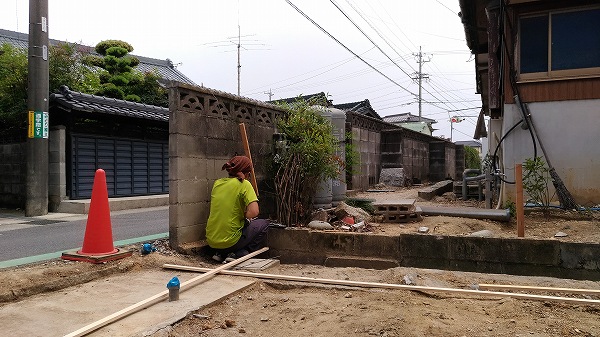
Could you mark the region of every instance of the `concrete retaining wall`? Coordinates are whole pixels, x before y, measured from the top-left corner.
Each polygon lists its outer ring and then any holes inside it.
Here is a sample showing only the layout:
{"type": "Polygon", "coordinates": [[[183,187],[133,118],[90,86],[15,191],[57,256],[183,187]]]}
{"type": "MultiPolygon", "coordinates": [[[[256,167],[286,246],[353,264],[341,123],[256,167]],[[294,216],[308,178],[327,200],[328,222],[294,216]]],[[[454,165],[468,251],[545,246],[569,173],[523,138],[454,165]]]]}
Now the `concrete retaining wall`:
{"type": "Polygon", "coordinates": [[[304,229],[272,229],[269,233],[268,245],[272,256],[279,256],[282,263],[303,263],[336,266],[351,266],[381,269],[397,266],[489,273],[536,276],[545,276],[576,279],[600,280],[600,244],[585,244],[561,242],[557,240],[534,240],[502,238],[490,238],[404,234],[398,236],[358,233],[311,231],[304,229]]]}

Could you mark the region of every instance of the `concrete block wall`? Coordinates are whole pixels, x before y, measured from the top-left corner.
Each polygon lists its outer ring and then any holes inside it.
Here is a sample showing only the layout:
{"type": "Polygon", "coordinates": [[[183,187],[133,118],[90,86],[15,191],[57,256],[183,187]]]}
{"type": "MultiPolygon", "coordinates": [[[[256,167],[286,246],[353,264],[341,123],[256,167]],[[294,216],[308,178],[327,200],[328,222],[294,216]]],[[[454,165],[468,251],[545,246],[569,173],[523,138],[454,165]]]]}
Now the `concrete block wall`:
{"type": "Polygon", "coordinates": [[[360,154],[360,168],[352,177],[349,186],[350,189],[358,189],[366,190],[371,186],[378,183],[381,169],[381,131],[390,125],[380,120],[351,112],[347,112],[345,120],[349,121],[352,134],[352,142],[356,149],[360,154]]]}
{"type": "Polygon", "coordinates": [[[275,121],[284,113],[273,105],[202,87],[196,87],[176,82],[171,84],[169,108],[170,113],[169,132],[169,221],[170,245],[175,248],[204,239],[206,222],[209,214],[211,189],[215,180],[227,176],[226,172],[221,169],[223,164],[234,155],[244,155],[239,123],[244,123],[250,146],[251,155],[255,165],[255,171],[258,184],[261,210],[261,217],[267,217],[275,211],[274,193],[268,190],[267,173],[269,157],[271,156],[271,141],[275,128],[275,121]]]}
{"type": "Polygon", "coordinates": [[[464,161],[464,151],[456,153],[456,144],[443,140],[376,119],[352,112],[347,112],[347,131],[352,131],[352,141],[355,146],[356,150],[360,152],[361,166],[357,173],[348,179],[350,189],[364,190],[379,182],[379,176],[382,168],[402,167],[404,171],[405,176],[411,180],[436,182],[450,177],[456,179],[459,166],[456,162],[464,161]]]}
{"type": "Polygon", "coordinates": [[[15,143],[11,144],[0,144],[0,206],[8,208],[19,208],[23,209],[25,206],[25,197],[26,193],[25,189],[26,169],[26,143],[15,143]]]}
{"type": "Polygon", "coordinates": [[[412,180],[418,179],[417,180],[422,182],[428,180],[428,176],[430,171],[429,164],[429,143],[433,137],[430,137],[411,130],[407,130],[404,132],[403,143],[403,153],[405,154],[403,158],[403,166],[405,169],[405,175],[412,180]]]}
{"type": "Polygon", "coordinates": [[[49,140],[49,162],[48,193],[48,210],[51,212],[56,212],[60,206],[61,202],[67,198],[66,193],[66,128],[63,126],[52,127],[50,131],[49,140]]]}
{"type": "Polygon", "coordinates": [[[456,175],[456,161],[455,157],[456,153],[452,143],[444,141],[436,141],[429,144],[429,166],[430,170],[429,175],[429,180],[433,182],[444,180],[448,178],[455,179],[456,175]]]}

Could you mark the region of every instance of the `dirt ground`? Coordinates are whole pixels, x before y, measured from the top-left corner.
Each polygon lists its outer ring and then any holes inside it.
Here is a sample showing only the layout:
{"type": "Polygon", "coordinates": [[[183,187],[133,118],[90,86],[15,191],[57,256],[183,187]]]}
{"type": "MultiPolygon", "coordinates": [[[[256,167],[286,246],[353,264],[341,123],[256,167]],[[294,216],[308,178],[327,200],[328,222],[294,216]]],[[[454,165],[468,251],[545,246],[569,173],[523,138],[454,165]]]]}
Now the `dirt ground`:
{"type": "MultiPolygon", "coordinates": [[[[481,296],[443,292],[377,289],[270,280],[259,280],[255,285],[218,303],[189,314],[186,319],[153,334],[154,337],[181,336],[347,336],[351,335],[364,336],[600,336],[600,304],[575,304],[494,296],[481,296]]],[[[160,268],[164,263],[213,267],[218,266],[205,256],[185,256],[172,251],[164,240],[153,242],[158,251],[145,256],[140,255],[138,246],[127,247],[135,252],[130,258],[98,265],[79,262],[56,260],[39,264],[0,270],[0,304],[16,301],[45,292],[56,291],[116,273],[128,273],[143,269],[160,268]]],[[[307,277],[461,289],[477,289],[478,284],[487,283],[525,285],[560,288],[600,289],[600,282],[550,278],[471,273],[398,267],[386,270],[377,270],[353,268],[330,268],[308,265],[281,265],[265,272],[269,273],[307,277]]],[[[533,239],[548,239],[578,242],[598,242],[600,238],[600,216],[595,212],[590,213],[566,212],[555,210],[548,219],[534,210],[525,216],[526,237],[533,239]],[[565,237],[554,237],[557,232],[566,233],[565,237]]],[[[516,237],[516,227],[514,219],[507,223],[464,218],[433,216],[424,218],[422,222],[403,224],[370,224],[372,232],[395,234],[402,232],[415,232],[419,226],[430,227],[430,234],[465,235],[485,229],[491,230],[495,237],[516,237]]],[[[416,198],[416,205],[481,207],[479,202],[454,200],[451,196],[439,197],[431,201],[418,200],[416,188],[405,188],[390,192],[364,192],[354,196],[379,200],[416,198]]],[[[572,295],[556,292],[530,292],[531,294],[582,298],[600,300],[598,295],[572,295]]]]}

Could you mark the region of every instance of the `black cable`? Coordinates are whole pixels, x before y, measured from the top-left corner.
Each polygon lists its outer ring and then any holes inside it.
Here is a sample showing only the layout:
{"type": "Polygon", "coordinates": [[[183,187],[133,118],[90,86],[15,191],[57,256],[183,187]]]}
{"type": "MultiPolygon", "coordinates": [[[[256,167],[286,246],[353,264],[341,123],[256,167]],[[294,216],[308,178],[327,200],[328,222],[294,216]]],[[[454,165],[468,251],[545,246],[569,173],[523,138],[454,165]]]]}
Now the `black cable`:
{"type": "MultiPolygon", "coordinates": [[[[523,103],[520,99],[519,89],[516,82],[516,70],[512,62],[514,59],[509,50],[508,46],[504,32],[504,29],[501,25],[499,30],[504,49],[509,58],[509,81],[515,95],[515,102],[519,108],[522,115],[524,120],[526,124],[531,137],[534,150],[534,158],[537,158],[537,146],[534,134],[529,120],[530,116],[527,116],[526,110],[523,103]]],[[[506,12],[505,3],[506,0],[502,0],[500,3],[500,14],[501,12],[500,20],[503,25],[505,16],[508,17],[508,13],[506,12]]],[[[507,18],[506,22],[508,26],[509,32],[514,35],[514,28],[510,21],[507,18]]]]}
{"type": "MultiPolygon", "coordinates": [[[[519,122],[514,125],[502,136],[497,145],[494,152],[492,159],[492,167],[494,172],[496,172],[497,168],[496,162],[497,158],[497,153],[500,147],[500,146],[506,137],[518,126],[523,122],[522,118],[519,122]]],[[[498,177],[502,182],[510,184],[515,184],[515,181],[511,182],[506,180],[499,175],[498,176],[498,177]]]]}
{"type": "Polygon", "coordinates": [[[369,63],[337,39],[322,27],[306,14],[297,7],[289,0],[285,0],[288,4],[309,21],[324,33],[353,55],[375,71],[397,86],[416,97],[419,95],[413,93],[408,89],[402,86],[369,63]]]}

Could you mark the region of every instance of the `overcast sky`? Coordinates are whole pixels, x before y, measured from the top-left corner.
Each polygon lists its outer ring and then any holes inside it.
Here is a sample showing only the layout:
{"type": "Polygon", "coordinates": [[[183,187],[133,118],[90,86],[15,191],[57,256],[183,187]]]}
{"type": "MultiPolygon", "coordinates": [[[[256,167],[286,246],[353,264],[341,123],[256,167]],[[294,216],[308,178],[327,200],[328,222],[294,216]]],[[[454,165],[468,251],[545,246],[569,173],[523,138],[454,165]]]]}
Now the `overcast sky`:
{"type": "MultiPolygon", "coordinates": [[[[467,48],[457,0],[227,0],[115,1],[49,0],[49,30],[50,38],[93,46],[102,40],[117,39],[126,41],[134,47],[133,54],[160,59],[171,59],[183,73],[199,85],[236,94],[238,89],[238,37],[240,35],[241,95],[260,100],[278,99],[322,92],[328,93],[335,104],[368,100],[381,117],[408,112],[419,115],[418,84],[413,79],[419,71],[418,54],[421,48],[423,61],[421,73],[426,77],[422,86],[422,116],[436,120],[434,136],[451,137],[451,116],[465,116],[464,122],[453,124],[453,140],[471,140],[481,103],[479,95],[475,93],[474,61],[467,48]]],[[[0,15],[0,28],[28,33],[28,0],[3,0],[0,15]]]]}

